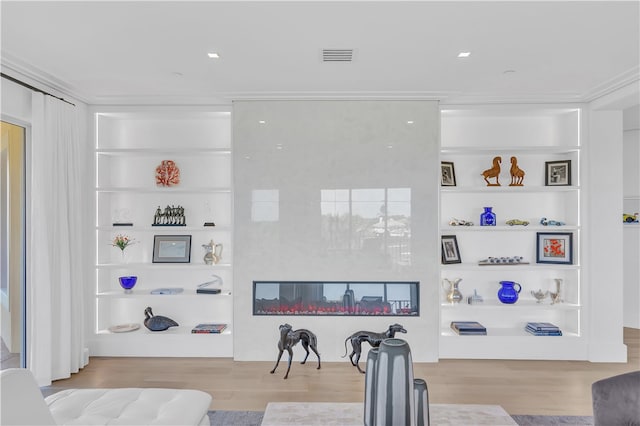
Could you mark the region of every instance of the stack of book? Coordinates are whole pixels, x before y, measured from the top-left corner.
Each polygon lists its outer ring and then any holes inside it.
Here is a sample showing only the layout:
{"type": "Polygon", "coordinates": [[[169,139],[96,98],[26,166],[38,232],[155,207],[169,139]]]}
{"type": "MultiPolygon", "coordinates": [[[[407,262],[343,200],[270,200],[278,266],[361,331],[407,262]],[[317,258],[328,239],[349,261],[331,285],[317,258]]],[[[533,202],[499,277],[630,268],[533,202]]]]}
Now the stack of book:
{"type": "Polygon", "coordinates": [[[525,328],[526,331],[534,335],[539,336],[562,336],[562,331],[555,325],[551,323],[545,322],[528,322],[525,328]]]}
{"type": "Polygon", "coordinates": [[[483,325],[478,322],[472,321],[451,321],[451,327],[457,334],[462,335],[487,335],[486,329],[483,325]]]}
{"type": "Polygon", "coordinates": [[[226,328],[228,324],[205,323],[203,324],[199,324],[194,327],[191,332],[197,334],[219,334],[223,332],[226,328]]]}

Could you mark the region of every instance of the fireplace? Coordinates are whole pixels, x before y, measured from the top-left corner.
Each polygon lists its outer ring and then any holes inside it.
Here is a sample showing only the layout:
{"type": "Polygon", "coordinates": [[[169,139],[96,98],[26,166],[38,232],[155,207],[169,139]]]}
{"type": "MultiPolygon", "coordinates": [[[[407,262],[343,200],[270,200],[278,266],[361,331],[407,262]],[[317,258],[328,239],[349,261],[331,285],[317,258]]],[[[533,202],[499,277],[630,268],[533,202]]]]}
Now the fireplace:
{"type": "Polygon", "coordinates": [[[287,281],[253,281],[253,315],[262,315],[327,316],[419,316],[419,282],[400,281],[386,282],[353,282],[287,281]]]}

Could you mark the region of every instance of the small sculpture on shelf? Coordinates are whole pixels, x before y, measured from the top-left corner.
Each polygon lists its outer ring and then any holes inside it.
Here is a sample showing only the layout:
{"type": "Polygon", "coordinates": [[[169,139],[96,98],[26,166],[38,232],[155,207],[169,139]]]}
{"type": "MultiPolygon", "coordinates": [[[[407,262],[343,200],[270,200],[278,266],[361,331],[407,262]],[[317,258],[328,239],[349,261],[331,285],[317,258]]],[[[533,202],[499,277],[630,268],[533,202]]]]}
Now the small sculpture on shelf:
{"type": "Polygon", "coordinates": [[[154,220],[152,226],[186,226],[185,209],[181,206],[167,205],[163,212],[159,205],[154,215],[154,220]]]}
{"type": "Polygon", "coordinates": [[[273,374],[278,366],[279,362],[285,349],[289,354],[288,367],[284,379],[287,379],[291,366],[293,353],[292,349],[298,342],[302,342],[302,345],[306,352],[306,355],[301,364],[305,364],[309,354],[309,348],[311,348],[318,358],[318,364],[317,369],[321,369],[321,362],[319,353],[317,349],[317,338],[315,334],[306,329],[302,329],[292,330],[292,326],[288,324],[279,325],[280,337],[278,344],[279,352],[275,366],[269,373],[273,374]]]}
{"type": "Polygon", "coordinates": [[[520,169],[517,163],[517,158],[513,155],[510,160],[511,162],[510,175],[511,173],[511,182],[509,186],[523,186],[523,180],[526,173],[521,169],[520,169]]]}
{"type": "Polygon", "coordinates": [[[517,225],[528,226],[530,222],[525,220],[515,219],[510,219],[512,220],[507,220],[506,223],[507,225],[512,226],[517,225]]]}
{"type": "Polygon", "coordinates": [[[179,324],[173,320],[167,317],[163,316],[154,316],[153,312],[151,307],[147,307],[144,312],[145,316],[144,325],[151,331],[162,331],[166,330],[170,327],[179,326],[179,324]]]}
{"type": "Polygon", "coordinates": [[[623,222],[626,223],[639,223],[638,217],[639,215],[639,213],[637,213],[631,214],[623,213],[623,222]]]}
{"type": "Polygon", "coordinates": [[[359,365],[359,361],[361,354],[361,348],[363,343],[365,342],[369,343],[372,348],[376,348],[380,346],[381,342],[386,339],[394,338],[397,332],[407,333],[407,330],[401,325],[396,323],[389,326],[389,328],[382,332],[360,331],[354,333],[345,339],[344,345],[345,347],[345,353],[342,357],[347,356],[347,341],[350,341],[352,347],[352,351],[349,355],[349,358],[353,366],[357,367],[358,371],[364,374],[365,372],[360,369],[359,365]]]}
{"type": "Polygon", "coordinates": [[[566,223],[561,221],[552,220],[548,220],[546,217],[542,217],[540,221],[540,224],[544,226],[561,226],[566,225],[566,223]]]}
{"type": "Polygon", "coordinates": [[[536,299],[537,303],[542,303],[543,300],[549,295],[549,291],[543,291],[540,289],[537,291],[535,291],[531,290],[531,295],[536,299]]]}
{"type": "Polygon", "coordinates": [[[156,173],[155,177],[157,186],[161,186],[168,187],[180,184],[180,171],[173,160],[163,160],[160,165],[156,167],[156,173]]]}
{"type": "Polygon", "coordinates": [[[501,186],[499,182],[499,176],[501,169],[500,165],[502,160],[500,156],[498,156],[493,158],[492,163],[493,163],[491,168],[484,171],[481,174],[486,182],[488,186],[501,186]],[[495,183],[491,183],[488,179],[491,178],[495,178],[495,183]]]}
{"type": "Polygon", "coordinates": [[[529,264],[529,262],[525,262],[523,256],[503,257],[491,257],[491,256],[478,262],[479,265],[512,265],[525,264],[529,264]]]}
{"type": "Polygon", "coordinates": [[[449,223],[450,226],[472,226],[474,225],[473,222],[469,221],[452,218],[449,223]]]}
{"type": "Polygon", "coordinates": [[[468,296],[467,301],[468,304],[472,304],[481,303],[484,301],[482,296],[478,294],[476,289],[474,289],[474,294],[470,296],[468,296]]]}
{"type": "Polygon", "coordinates": [[[217,264],[220,260],[222,255],[222,251],[223,247],[221,243],[216,244],[212,239],[208,244],[203,244],[202,246],[205,250],[204,261],[206,265],[217,264]]]}

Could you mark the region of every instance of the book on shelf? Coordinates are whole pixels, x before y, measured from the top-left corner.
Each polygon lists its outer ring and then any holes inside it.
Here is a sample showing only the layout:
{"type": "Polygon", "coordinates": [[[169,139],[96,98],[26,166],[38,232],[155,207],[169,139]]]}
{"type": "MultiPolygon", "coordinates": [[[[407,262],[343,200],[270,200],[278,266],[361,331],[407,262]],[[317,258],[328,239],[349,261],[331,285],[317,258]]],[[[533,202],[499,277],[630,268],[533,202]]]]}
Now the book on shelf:
{"type": "Polygon", "coordinates": [[[529,333],[536,336],[562,336],[562,331],[559,330],[555,331],[535,331],[528,328],[524,329],[529,333]]]}
{"type": "Polygon", "coordinates": [[[525,330],[531,334],[538,336],[562,336],[562,332],[559,327],[551,323],[545,322],[528,322],[525,328],[525,330]]]}
{"type": "Polygon", "coordinates": [[[209,288],[203,287],[205,288],[197,288],[196,293],[199,294],[219,294],[221,293],[221,289],[219,288],[209,288]]]}
{"type": "Polygon", "coordinates": [[[457,334],[462,335],[486,335],[486,329],[483,325],[478,322],[474,321],[451,321],[451,327],[457,334]]]}
{"type": "Polygon", "coordinates": [[[199,324],[194,327],[191,332],[195,334],[219,334],[223,332],[227,328],[227,324],[215,323],[202,323],[204,324],[199,324]]]}

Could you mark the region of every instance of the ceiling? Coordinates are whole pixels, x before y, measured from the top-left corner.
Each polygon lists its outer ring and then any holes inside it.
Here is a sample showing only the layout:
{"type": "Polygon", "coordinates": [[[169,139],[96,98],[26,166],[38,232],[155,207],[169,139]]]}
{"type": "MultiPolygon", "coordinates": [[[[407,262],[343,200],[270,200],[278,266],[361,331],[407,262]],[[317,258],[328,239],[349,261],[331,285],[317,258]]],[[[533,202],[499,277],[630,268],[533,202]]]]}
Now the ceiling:
{"type": "Polygon", "coordinates": [[[197,1],[193,2],[145,1],[70,1],[1,1],[2,73],[41,82],[88,103],[210,103],[252,98],[406,98],[439,99],[446,103],[507,101],[552,102],[590,101],[629,84],[638,84],[640,72],[640,1],[447,1],[338,1],[324,2],[302,1],[197,1]],[[354,61],[347,63],[322,63],[322,48],[354,49],[354,61]],[[457,58],[460,51],[471,51],[469,58],[457,58]],[[207,52],[218,52],[220,59],[209,59],[207,52]]]}

